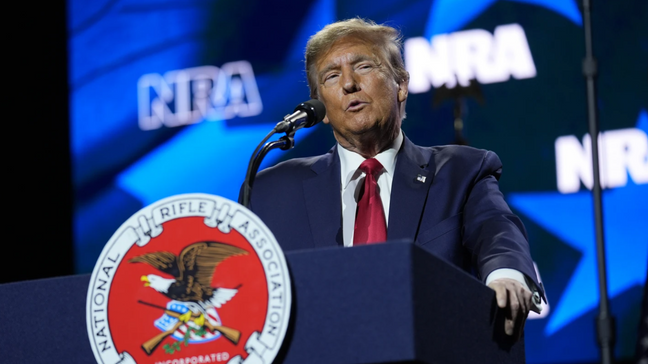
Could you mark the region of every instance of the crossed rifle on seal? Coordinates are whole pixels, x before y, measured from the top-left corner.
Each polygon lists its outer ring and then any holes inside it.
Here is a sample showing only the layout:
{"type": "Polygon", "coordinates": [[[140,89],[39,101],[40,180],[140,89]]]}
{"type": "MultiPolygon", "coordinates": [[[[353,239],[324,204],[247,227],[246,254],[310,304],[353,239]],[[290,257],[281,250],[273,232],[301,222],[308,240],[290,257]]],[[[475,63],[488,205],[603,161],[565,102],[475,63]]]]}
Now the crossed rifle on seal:
{"type": "Polygon", "coordinates": [[[240,330],[213,324],[206,318],[208,308],[219,308],[233,297],[241,286],[234,288],[212,288],[212,280],[217,266],[224,260],[230,257],[249,254],[244,250],[227,244],[209,241],[195,243],[185,247],[179,255],[164,251],[149,253],[137,256],[129,260],[130,263],[145,263],[175,278],[165,278],[152,274],[141,276],[145,286],[152,288],[173,300],[184,303],[189,309],[186,313],[176,312],[163,307],[141,301],[137,302],[163,310],[167,315],[178,319],[174,326],[146,341],[141,347],[149,356],[163,340],[184,325],[191,321],[200,327],[204,327],[213,332],[219,332],[236,346],[241,336],[240,330]]]}

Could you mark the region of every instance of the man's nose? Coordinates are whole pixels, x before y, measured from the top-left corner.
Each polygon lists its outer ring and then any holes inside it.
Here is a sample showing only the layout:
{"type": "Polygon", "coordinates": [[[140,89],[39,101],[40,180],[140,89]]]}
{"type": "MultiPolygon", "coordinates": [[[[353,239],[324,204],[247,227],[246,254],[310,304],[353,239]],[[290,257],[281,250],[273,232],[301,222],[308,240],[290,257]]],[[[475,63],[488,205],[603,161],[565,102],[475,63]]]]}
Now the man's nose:
{"type": "Polygon", "coordinates": [[[355,76],[353,72],[345,72],[342,76],[342,86],[345,93],[347,94],[356,92],[360,90],[360,87],[358,81],[355,76]]]}

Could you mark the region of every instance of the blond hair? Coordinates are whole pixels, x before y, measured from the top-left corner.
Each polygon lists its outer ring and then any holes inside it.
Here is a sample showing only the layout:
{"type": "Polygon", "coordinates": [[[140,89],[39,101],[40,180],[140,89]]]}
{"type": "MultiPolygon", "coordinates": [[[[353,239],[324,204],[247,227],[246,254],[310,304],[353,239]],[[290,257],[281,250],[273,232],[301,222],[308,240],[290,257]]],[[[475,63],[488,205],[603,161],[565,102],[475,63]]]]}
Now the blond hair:
{"type": "Polygon", "coordinates": [[[316,67],[317,63],[330,49],[335,43],[343,38],[350,37],[365,41],[372,45],[379,51],[382,61],[386,61],[389,70],[398,84],[409,81],[409,75],[405,68],[402,56],[402,36],[398,30],[389,26],[379,25],[372,21],[359,18],[353,18],[336,22],[328,25],[312,36],[307,43],[305,57],[307,77],[311,98],[317,98],[318,94],[317,90],[318,86],[317,71],[316,67]]]}

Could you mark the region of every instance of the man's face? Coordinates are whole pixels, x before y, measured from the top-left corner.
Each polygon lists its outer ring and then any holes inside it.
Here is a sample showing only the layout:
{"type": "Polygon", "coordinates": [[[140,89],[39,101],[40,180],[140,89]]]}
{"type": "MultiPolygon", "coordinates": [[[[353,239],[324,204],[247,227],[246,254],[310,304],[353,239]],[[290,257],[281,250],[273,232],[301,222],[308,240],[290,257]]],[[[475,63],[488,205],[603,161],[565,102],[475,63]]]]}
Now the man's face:
{"type": "Polygon", "coordinates": [[[390,136],[391,132],[400,128],[401,118],[400,105],[407,97],[407,83],[404,81],[399,84],[394,80],[386,61],[382,59],[381,53],[369,44],[359,39],[347,37],[337,41],[325,55],[316,64],[318,83],[318,96],[326,107],[327,115],[323,122],[331,124],[337,140],[342,143],[340,137],[348,141],[356,140],[365,133],[390,136]]]}

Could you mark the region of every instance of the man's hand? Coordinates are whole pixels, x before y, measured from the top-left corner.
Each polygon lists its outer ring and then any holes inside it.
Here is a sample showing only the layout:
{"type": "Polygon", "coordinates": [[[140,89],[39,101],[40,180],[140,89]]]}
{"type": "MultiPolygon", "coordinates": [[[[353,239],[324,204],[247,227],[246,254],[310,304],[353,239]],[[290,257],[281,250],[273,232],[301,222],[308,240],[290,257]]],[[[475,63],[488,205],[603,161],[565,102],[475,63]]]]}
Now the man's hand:
{"type": "Polygon", "coordinates": [[[516,340],[520,338],[522,334],[524,326],[529,310],[538,311],[532,301],[532,293],[519,282],[513,279],[507,278],[499,278],[489,283],[488,286],[495,291],[497,303],[500,308],[505,309],[506,313],[504,330],[507,335],[513,336],[516,340]]]}

